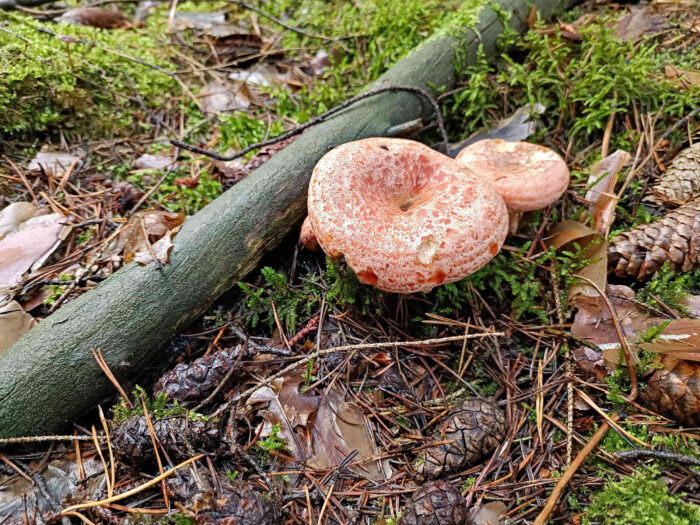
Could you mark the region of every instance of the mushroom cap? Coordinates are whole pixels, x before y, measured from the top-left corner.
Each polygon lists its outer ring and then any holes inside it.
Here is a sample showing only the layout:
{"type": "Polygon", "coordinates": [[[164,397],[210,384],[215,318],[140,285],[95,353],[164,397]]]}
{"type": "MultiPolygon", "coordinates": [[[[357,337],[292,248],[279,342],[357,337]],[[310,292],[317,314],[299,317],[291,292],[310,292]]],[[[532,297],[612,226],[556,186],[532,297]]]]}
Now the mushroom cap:
{"type": "Polygon", "coordinates": [[[490,185],[482,182],[452,158],[437,152],[418,142],[403,139],[369,138],[341,145],[328,152],[316,165],[309,185],[308,214],[319,244],[332,259],[343,257],[362,282],[390,292],[409,293],[431,290],[435,286],[459,280],[484,266],[500,249],[506,237],[508,226],[507,209],[502,199],[490,185]]]}
{"type": "Polygon", "coordinates": [[[300,230],[300,236],[299,240],[301,245],[302,245],[302,249],[307,249],[311,251],[318,251],[319,247],[308,215],[304,220],[300,230]]]}
{"type": "Polygon", "coordinates": [[[556,201],[568,187],[570,179],[568,167],[564,161],[556,152],[541,146],[525,142],[509,142],[499,139],[486,139],[475,143],[465,148],[457,155],[456,159],[483,180],[491,183],[504,200],[509,210],[521,212],[537,210],[545,207],[556,201]]]}

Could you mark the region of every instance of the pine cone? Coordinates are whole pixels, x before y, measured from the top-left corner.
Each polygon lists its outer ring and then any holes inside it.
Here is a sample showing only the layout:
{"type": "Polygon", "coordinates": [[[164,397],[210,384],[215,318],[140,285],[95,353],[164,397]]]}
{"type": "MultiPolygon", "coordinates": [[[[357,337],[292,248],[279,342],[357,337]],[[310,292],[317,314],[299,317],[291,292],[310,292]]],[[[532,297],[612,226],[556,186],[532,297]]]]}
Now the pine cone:
{"type": "Polygon", "coordinates": [[[642,393],[642,398],[648,408],[681,424],[692,427],[700,427],[700,363],[679,360],[668,356],[662,356],[661,361],[663,368],[655,371],[647,381],[647,387],[642,393]]]}
{"type": "Polygon", "coordinates": [[[450,473],[473,464],[483,456],[492,452],[498,445],[505,435],[505,416],[503,412],[492,400],[470,399],[463,402],[460,406],[453,409],[447,416],[447,425],[437,429],[430,438],[429,442],[436,442],[446,440],[452,440],[453,442],[429,448],[423,454],[417,468],[418,473],[423,476],[433,478],[438,476],[444,472],[450,473]]]}
{"type": "Polygon", "coordinates": [[[614,238],[608,246],[608,269],[619,277],[635,277],[642,280],[654,274],[668,260],[673,270],[687,272],[700,265],[700,198],[697,198],[672,211],[657,221],[639,226],[614,238]]]}
{"type": "Polygon", "coordinates": [[[668,203],[677,205],[685,203],[700,194],[700,143],[696,143],[677,154],[667,169],[651,188],[652,194],[644,200],[660,203],[668,203]]]}
{"type": "Polygon", "coordinates": [[[279,510],[276,506],[261,498],[252,488],[250,484],[242,482],[226,482],[227,486],[222,487],[221,491],[215,494],[209,493],[198,495],[193,506],[196,512],[195,523],[199,525],[272,525],[279,522],[279,510]]]}
{"type": "MultiPolygon", "coordinates": [[[[211,421],[193,420],[183,417],[152,420],[156,438],[169,457],[174,462],[179,462],[192,456],[197,451],[215,452],[221,445],[222,437],[217,424],[211,421]]],[[[155,463],[155,456],[152,442],[145,416],[133,416],[122,423],[112,431],[111,440],[115,453],[124,464],[140,467],[155,463]]]]}
{"type": "Polygon", "coordinates": [[[410,502],[404,510],[402,517],[397,521],[397,525],[461,525],[467,522],[467,507],[465,499],[457,488],[445,481],[433,481],[427,483],[414,492],[410,502]]]}
{"type": "Polygon", "coordinates": [[[209,355],[199,358],[188,364],[182,363],[178,364],[170,371],[164,374],[157,382],[154,387],[154,394],[165,392],[172,399],[184,402],[191,401],[198,401],[204,399],[214,391],[234,364],[240,354],[242,346],[238,345],[234,348],[227,348],[209,355]]]}

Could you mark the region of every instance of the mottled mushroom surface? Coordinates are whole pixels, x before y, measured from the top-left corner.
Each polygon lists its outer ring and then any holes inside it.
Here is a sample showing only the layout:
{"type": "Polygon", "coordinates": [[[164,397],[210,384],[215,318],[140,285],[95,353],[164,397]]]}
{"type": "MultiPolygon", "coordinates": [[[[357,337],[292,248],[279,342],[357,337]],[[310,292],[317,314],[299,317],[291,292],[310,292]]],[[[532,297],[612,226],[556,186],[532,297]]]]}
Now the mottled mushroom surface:
{"type": "Polygon", "coordinates": [[[500,249],[506,237],[508,225],[507,211],[503,200],[491,186],[481,181],[456,161],[417,142],[403,139],[370,138],[344,144],[328,152],[315,167],[309,186],[308,211],[313,230],[320,245],[331,258],[337,259],[343,256],[362,282],[390,292],[409,293],[429,290],[438,285],[459,280],[485,265],[500,249]]]}
{"type": "Polygon", "coordinates": [[[541,146],[525,142],[508,142],[498,139],[487,139],[475,143],[467,147],[458,154],[456,159],[482,180],[491,183],[504,200],[509,210],[520,212],[531,211],[544,208],[557,200],[568,187],[570,179],[569,171],[565,162],[556,152],[541,146]]]}

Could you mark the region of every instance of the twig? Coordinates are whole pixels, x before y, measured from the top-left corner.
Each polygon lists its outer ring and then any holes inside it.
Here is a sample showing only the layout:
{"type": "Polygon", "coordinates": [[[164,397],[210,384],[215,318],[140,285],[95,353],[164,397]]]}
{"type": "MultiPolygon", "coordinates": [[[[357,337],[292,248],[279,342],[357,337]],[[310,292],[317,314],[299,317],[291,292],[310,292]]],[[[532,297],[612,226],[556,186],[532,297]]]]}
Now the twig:
{"type": "Polygon", "coordinates": [[[688,114],[675,123],[671,128],[661,135],[660,140],[668,138],[674,131],[678,129],[682,126],[689,120],[700,114],[700,105],[688,114]]]}
{"type": "Polygon", "coordinates": [[[305,123],[300,125],[277,137],[258,143],[253,144],[234,154],[226,156],[213,151],[190,145],[178,140],[171,139],[171,143],[179,148],[201,154],[219,161],[230,161],[241,157],[253,150],[280,142],[300,133],[312,126],[322,121],[359,101],[382,93],[403,91],[416,94],[427,100],[431,105],[440,129],[444,145],[444,150],[447,151],[449,141],[439,105],[434,97],[424,89],[412,86],[388,86],[363,93],[353,97],[305,123]]]}
{"type": "MultiPolygon", "coordinates": [[[[619,459],[634,459],[640,457],[648,457],[676,462],[677,463],[696,466],[700,466],[700,459],[683,454],[662,450],[629,449],[615,452],[614,455],[619,459]]],[[[691,469],[694,475],[700,477],[700,472],[691,469]]]]}
{"type": "Polygon", "coordinates": [[[350,52],[349,48],[341,42],[333,38],[309,32],[296,26],[293,26],[286,23],[281,19],[253,5],[241,0],[226,0],[228,1],[241,6],[262,16],[289,30],[311,38],[319,39],[333,42],[342,48],[345,52],[350,52]]]}
{"type": "MultiPolygon", "coordinates": [[[[547,501],[543,509],[532,524],[535,525],[545,525],[550,515],[554,509],[563,490],[569,483],[575,473],[588,456],[605,436],[610,428],[606,420],[579,453],[559,479],[547,501]]],[[[617,419],[616,413],[612,418],[617,419]]]]}
{"type": "Polygon", "coordinates": [[[0,447],[11,445],[20,444],[37,443],[51,441],[87,441],[92,442],[93,440],[92,436],[80,435],[46,435],[44,436],[30,436],[0,439],[0,447]]]}
{"type": "Polygon", "coordinates": [[[580,275],[572,274],[572,277],[586,281],[589,284],[597,291],[606,304],[610,312],[611,318],[615,327],[625,359],[630,381],[630,395],[626,398],[630,402],[634,401],[638,395],[638,382],[634,366],[632,353],[625,337],[624,337],[620,323],[613,306],[607,295],[600,288],[595,282],[588,278],[580,275]]]}
{"type": "Polygon", "coordinates": [[[97,349],[97,351],[91,348],[91,352],[98,365],[106,376],[115,387],[118,391],[124,400],[132,410],[135,408],[133,404],[128,397],[118,381],[107,364],[103,356],[101,349],[97,349]]]}
{"type": "Polygon", "coordinates": [[[203,453],[180,463],[164,473],[135,488],[120,494],[102,500],[94,501],[90,501],[68,507],[61,512],[61,515],[83,508],[91,508],[104,505],[125,499],[137,494],[150,487],[157,484],[162,480],[170,476],[177,470],[204,457],[203,453]]]}
{"type": "Polygon", "coordinates": [[[292,352],[284,348],[277,348],[259,344],[252,340],[241,330],[235,325],[231,324],[230,326],[231,332],[241,340],[247,343],[248,346],[258,353],[270,354],[287,357],[291,356],[292,352]]]}
{"type": "Polygon", "coordinates": [[[504,336],[505,332],[488,332],[484,333],[470,334],[414,341],[401,341],[377,343],[366,343],[328,348],[318,351],[306,357],[296,356],[289,358],[297,360],[276,373],[260,381],[256,385],[233,397],[226,403],[217,409],[213,415],[218,416],[239,400],[247,397],[260,388],[269,384],[273,381],[300,366],[318,357],[332,353],[351,350],[356,350],[370,348],[372,349],[405,346],[428,346],[469,339],[504,336]]]}

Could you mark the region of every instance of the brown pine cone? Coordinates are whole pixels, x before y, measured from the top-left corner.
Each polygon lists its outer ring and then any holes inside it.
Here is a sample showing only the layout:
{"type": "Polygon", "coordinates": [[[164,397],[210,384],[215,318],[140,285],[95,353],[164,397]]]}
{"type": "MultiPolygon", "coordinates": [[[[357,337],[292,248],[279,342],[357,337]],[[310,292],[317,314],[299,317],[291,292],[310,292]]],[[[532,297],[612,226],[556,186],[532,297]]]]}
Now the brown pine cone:
{"type": "Polygon", "coordinates": [[[413,494],[410,502],[404,510],[401,518],[397,521],[397,525],[461,525],[467,523],[467,508],[466,501],[459,490],[450,483],[438,480],[426,483],[413,494]]]}
{"type": "Polygon", "coordinates": [[[443,473],[450,473],[471,465],[496,448],[505,435],[505,414],[492,400],[469,399],[453,409],[447,416],[447,424],[438,428],[429,439],[429,442],[448,441],[454,442],[427,448],[420,458],[416,470],[421,476],[433,478],[443,473]]]}
{"type": "Polygon", "coordinates": [[[641,225],[610,240],[608,248],[608,265],[609,271],[620,277],[633,277],[642,280],[654,274],[668,260],[673,270],[687,272],[700,265],[700,198],[696,198],[674,210],[655,222],[641,225]]]}
{"type": "Polygon", "coordinates": [[[196,511],[195,524],[200,525],[272,525],[280,522],[280,513],[277,507],[259,496],[249,483],[241,482],[233,482],[225,481],[226,485],[217,493],[202,493],[198,495],[192,507],[196,511]]]}
{"type": "Polygon", "coordinates": [[[648,408],[681,424],[691,427],[700,427],[700,363],[680,360],[668,356],[664,356],[660,359],[664,369],[655,370],[647,382],[647,388],[642,391],[642,398],[648,408]]]}
{"type": "Polygon", "coordinates": [[[233,348],[228,348],[197,359],[190,363],[181,363],[177,365],[170,371],[164,374],[157,382],[154,387],[154,395],[164,392],[172,399],[184,402],[203,400],[214,391],[234,364],[241,352],[243,346],[239,345],[233,348]]]}
{"type": "MultiPolygon", "coordinates": [[[[152,420],[155,436],[165,452],[173,462],[179,462],[191,457],[198,451],[216,452],[221,445],[222,437],[217,423],[212,421],[194,420],[184,417],[177,417],[168,419],[152,420]]],[[[125,464],[141,467],[155,462],[155,455],[151,438],[145,416],[133,416],[122,423],[111,432],[111,442],[117,457],[125,464]]]]}
{"type": "Polygon", "coordinates": [[[652,195],[644,200],[660,203],[668,203],[677,205],[685,203],[700,194],[700,143],[696,143],[677,154],[666,170],[651,188],[652,195]]]}

